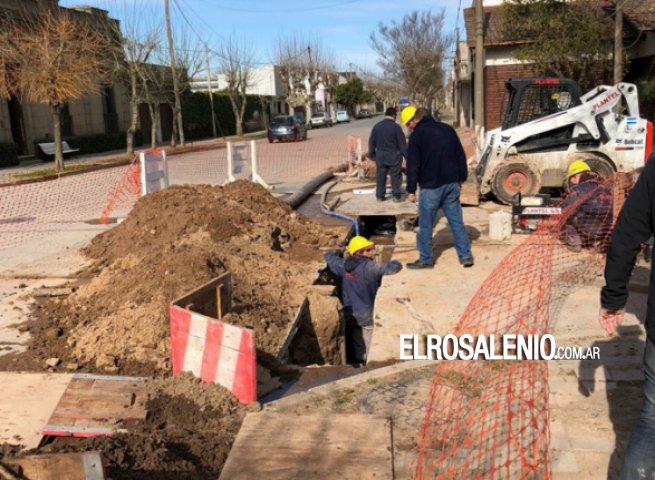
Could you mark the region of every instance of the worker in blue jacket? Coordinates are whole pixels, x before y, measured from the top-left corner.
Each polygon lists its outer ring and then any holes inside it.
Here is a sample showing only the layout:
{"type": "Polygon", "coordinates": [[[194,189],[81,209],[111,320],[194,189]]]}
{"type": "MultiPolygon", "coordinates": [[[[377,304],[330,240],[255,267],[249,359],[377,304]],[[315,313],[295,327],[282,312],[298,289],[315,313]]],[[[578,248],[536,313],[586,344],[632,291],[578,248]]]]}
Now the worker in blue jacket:
{"type": "Polygon", "coordinates": [[[564,214],[569,215],[563,229],[564,242],[573,250],[580,250],[584,248],[594,248],[600,251],[605,251],[613,220],[613,197],[609,187],[605,185],[599,175],[592,171],[589,165],[583,160],[576,160],[569,165],[566,176],[568,194],[560,205],[564,214]],[[568,209],[574,209],[570,213],[568,209]]]}
{"type": "Polygon", "coordinates": [[[435,120],[426,109],[409,106],[401,111],[401,123],[407,126],[412,132],[409,139],[407,161],[407,183],[408,201],[417,202],[416,190],[420,186],[419,217],[419,228],[417,234],[417,246],[419,257],[416,261],[406,264],[409,269],[433,268],[434,262],[432,247],[432,233],[436,221],[438,210],[442,209],[453,235],[455,246],[460,263],[465,267],[471,267],[474,263],[470,241],[464,226],[462,209],[460,201],[461,186],[466,181],[468,173],[465,152],[457,134],[451,126],[435,120]]]}
{"type": "Polygon", "coordinates": [[[395,260],[379,264],[375,260],[375,247],[374,243],[362,236],[355,236],[350,241],[348,245],[349,256],[345,259],[341,257],[334,251],[325,252],[325,259],[330,270],[342,280],[342,298],[346,327],[346,343],[348,356],[350,363],[366,364],[371,342],[373,329],[373,315],[375,299],[383,276],[398,273],[402,268],[402,264],[395,260]]]}
{"type": "Polygon", "coordinates": [[[396,109],[390,106],[385,113],[385,118],[374,126],[369,137],[367,157],[376,161],[376,199],[383,202],[386,198],[386,179],[388,174],[391,179],[393,201],[398,202],[402,201],[401,193],[402,173],[402,158],[407,156],[406,139],[401,127],[396,122],[396,109]]]}

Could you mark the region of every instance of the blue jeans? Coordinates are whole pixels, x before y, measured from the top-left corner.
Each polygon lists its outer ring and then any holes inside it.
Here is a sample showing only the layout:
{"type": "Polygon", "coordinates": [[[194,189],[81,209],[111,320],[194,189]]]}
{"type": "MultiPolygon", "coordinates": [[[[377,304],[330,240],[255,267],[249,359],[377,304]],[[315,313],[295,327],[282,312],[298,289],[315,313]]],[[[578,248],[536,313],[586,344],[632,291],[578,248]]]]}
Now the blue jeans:
{"type": "Polygon", "coordinates": [[[456,183],[450,183],[434,189],[421,189],[419,196],[419,229],[417,233],[417,245],[420,263],[433,264],[434,260],[432,249],[432,233],[438,211],[441,207],[447,219],[454,238],[455,248],[460,261],[472,258],[470,242],[464,226],[462,210],[460,200],[460,185],[456,183]]]}
{"type": "Polygon", "coordinates": [[[644,354],[643,368],[644,372],[644,400],[639,419],[631,435],[624,454],[624,459],[620,474],[620,480],[634,480],[655,478],[655,343],[647,338],[644,354]]]}

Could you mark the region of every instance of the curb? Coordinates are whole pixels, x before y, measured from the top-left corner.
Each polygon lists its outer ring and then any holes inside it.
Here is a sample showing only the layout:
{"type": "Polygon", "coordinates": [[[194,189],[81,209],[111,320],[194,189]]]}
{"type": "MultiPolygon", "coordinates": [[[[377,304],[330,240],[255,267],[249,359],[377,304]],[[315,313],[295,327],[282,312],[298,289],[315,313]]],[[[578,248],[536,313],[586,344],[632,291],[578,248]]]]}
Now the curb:
{"type": "Polygon", "coordinates": [[[404,361],[389,366],[371,370],[342,379],[318,386],[302,392],[300,392],[263,404],[262,411],[275,411],[278,409],[291,407],[303,402],[309,400],[316,395],[326,395],[345,388],[355,386],[371,379],[378,379],[388,377],[400,373],[432,365],[436,366],[438,361],[410,360],[412,361],[404,361]]]}

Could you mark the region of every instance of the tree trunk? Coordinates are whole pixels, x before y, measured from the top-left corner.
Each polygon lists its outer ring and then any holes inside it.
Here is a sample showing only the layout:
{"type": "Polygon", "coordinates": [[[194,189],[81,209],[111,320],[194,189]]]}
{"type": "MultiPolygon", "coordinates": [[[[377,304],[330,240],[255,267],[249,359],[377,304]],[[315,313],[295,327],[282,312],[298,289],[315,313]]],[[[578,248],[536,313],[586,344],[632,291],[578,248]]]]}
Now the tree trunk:
{"type": "Polygon", "coordinates": [[[159,121],[157,110],[157,106],[152,104],[153,103],[148,103],[148,107],[151,124],[151,131],[150,136],[151,140],[150,145],[152,149],[155,149],[157,145],[157,135],[158,119],[159,121]]]}
{"type": "Polygon", "coordinates": [[[133,64],[129,67],[131,88],[130,105],[130,125],[127,131],[127,136],[126,140],[127,146],[126,150],[127,154],[133,154],[134,150],[134,138],[137,126],[138,116],[137,80],[133,64]]]}
{"type": "Polygon", "coordinates": [[[244,119],[245,115],[246,103],[246,98],[245,94],[242,94],[240,100],[240,108],[239,117],[240,119],[239,124],[241,128],[241,133],[237,135],[242,135],[243,133],[244,119]]]}
{"type": "Polygon", "coordinates": [[[53,128],[55,149],[55,167],[57,172],[59,173],[64,171],[64,167],[62,145],[61,127],[60,114],[60,105],[51,105],[51,112],[53,124],[53,128]]]}

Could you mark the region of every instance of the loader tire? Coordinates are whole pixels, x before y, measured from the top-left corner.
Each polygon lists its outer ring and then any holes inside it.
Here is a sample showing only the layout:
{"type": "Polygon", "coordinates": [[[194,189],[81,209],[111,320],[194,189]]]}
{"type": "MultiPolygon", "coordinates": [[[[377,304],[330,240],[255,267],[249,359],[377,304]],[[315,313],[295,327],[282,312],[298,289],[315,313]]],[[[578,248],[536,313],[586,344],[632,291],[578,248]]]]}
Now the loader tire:
{"type": "Polygon", "coordinates": [[[590,158],[585,160],[593,172],[597,173],[600,177],[604,179],[614,175],[616,172],[614,168],[609,161],[602,158],[590,158]]]}
{"type": "Polygon", "coordinates": [[[525,163],[515,162],[517,163],[509,163],[500,167],[493,178],[492,185],[492,192],[499,201],[505,204],[511,204],[513,199],[519,192],[523,195],[535,195],[540,189],[541,185],[540,176],[535,170],[525,163]]]}

